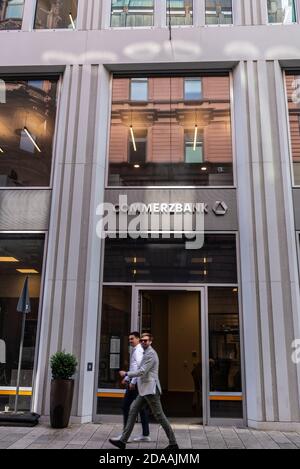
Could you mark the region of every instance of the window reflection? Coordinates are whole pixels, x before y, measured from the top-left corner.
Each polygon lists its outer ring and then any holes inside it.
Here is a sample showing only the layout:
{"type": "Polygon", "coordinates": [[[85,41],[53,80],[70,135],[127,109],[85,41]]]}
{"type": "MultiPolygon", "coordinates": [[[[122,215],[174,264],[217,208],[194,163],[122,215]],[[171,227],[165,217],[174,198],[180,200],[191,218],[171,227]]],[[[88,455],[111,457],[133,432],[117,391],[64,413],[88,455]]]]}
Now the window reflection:
{"type": "Polygon", "coordinates": [[[153,26],[154,22],[154,0],[112,0],[111,21],[111,27],[146,27],[153,26]]]}
{"type": "Polygon", "coordinates": [[[24,0],[0,0],[0,30],[20,30],[22,26],[23,11],[24,5],[24,0]]]}
{"type": "Polygon", "coordinates": [[[78,0],[37,0],[37,4],[34,28],[37,29],[76,29],[77,13],[78,0]]]}
{"type": "Polygon", "coordinates": [[[228,76],[205,76],[203,77],[147,77],[143,79],[127,78],[114,78],[109,158],[109,186],[233,186],[232,146],[230,96],[230,84],[228,76]]]}
{"type": "Polygon", "coordinates": [[[175,26],[180,25],[193,25],[193,0],[167,0],[167,22],[169,25],[171,15],[171,25],[175,26]]]}
{"type": "Polygon", "coordinates": [[[236,250],[235,235],[205,235],[204,246],[198,250],[187,250],[185,246],[185,239],[176,239],[172,237],[168,239],[107,239],[105,245],[104,282],[145,283],[188,283],[237,283],[236,250]]]}
{"type": "Polygon", "coordinates": [[[209,354],[211,417],[220,417],[218,418],[231,417],[242,418],[242,388],[241,365],[240,340],[239,314],[238,299],[238,288],[209,288],[209,303],[208,307],[209,319],[209,354]]]}
{"type": "Polygon", "coordinates": [[[293,167],[294,177],[294,181],[296,185],[300,185],[300,71],[298,72],[292,72],[286,74],[286,82],[289,114],[290,134],[292,154],[293,167]]]}
{"type": "Polygon", "coordinates": [[[206,24],[232,24],[233,22],[232,4],[232,0],[206,0],[206,24]]]}
{"type": "MultiPolygon", "coordinates": [[[[128,334],[130,333],[131,317],[131,287],[103,287],[103,293],[101,327],[100,352],[99,369],[99,381],[98,386],[100,390],[111,389],[119,389],[120,385],[119,375],[118,373],[120,369],[129,369],[129,353],[128,334]]],[[[104,399],[98,399],[98,413],[102,413],[109,412],[120,412],[120,404],[119,399],[111,399],[108,394],[100,392],[100,396],[104,399]]]]}
{"type": "Polygon", "coordinates": [[[296,23],[296,8],[294,0],[268,0],[267,4],[268,6],[268,17],[269,23],[296,23]]]}
{"type": "MultiPolygon", "coordinates": [[[[44,242],[44,237],[40,235],[8,235],[0,234],[0,241],[0,389],[1,393],[0,402],[0,410],[4,410],[6,405],[13,409],[15,396],[5,394],[7,388],[16,386],[16,382],[19,354],[22,315],[16,311],[18,300],[21,293],[26,275],[29,275],[29,286],[31,306],[31,313],[26,317],[26,322],[21,379],[21,388],[31,388],[32,384],[36,339],[40,295],[44,242]],[[33,274],[24,274],[19,272],[23,269],[33,274]]],[[[29,410],[31,398],[21,396],[20,401],[20,410],[29,410]]]]}
{"type": "Polygon", "coordinates": [[[2,80],[2,94],[4,99],[0,103],[0,187],[41,187],[50,185],[50,180],[52,156],[52,144],[55,126],[56,108],[57,80],[8,80],[2,80]]]}

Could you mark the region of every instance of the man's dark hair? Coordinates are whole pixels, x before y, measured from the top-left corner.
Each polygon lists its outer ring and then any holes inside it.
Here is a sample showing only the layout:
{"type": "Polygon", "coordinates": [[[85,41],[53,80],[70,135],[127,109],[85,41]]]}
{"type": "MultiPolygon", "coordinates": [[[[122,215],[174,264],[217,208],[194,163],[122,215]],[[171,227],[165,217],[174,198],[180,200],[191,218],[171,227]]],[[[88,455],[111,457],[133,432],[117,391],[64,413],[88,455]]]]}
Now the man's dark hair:
{"type": "Polygon", "coordinates": [[[133,336],[138,339],[140,339],[140,333],[136,331],[132,332],[128,335],[130,336],[133,336]]]}

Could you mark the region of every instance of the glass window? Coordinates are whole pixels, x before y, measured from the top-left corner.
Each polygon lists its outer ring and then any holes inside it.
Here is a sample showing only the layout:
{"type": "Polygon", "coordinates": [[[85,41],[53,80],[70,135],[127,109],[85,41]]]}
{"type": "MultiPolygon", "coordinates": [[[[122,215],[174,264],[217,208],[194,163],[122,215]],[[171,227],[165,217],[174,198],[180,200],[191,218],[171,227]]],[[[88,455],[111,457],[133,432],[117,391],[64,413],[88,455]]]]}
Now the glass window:
{"type": "Polygon", "coordinates": [[[286,83],[288,103],[289,117],[290,135],[292,155],[293,170],[294,176],[294,181],[295,185],[300,185],[300,72],[294,71],[296,72],[286,73],[286,83]]]}
{"type": "Polygon", "coordinates": [[[146,79],[140,79],[136,78],[131,80],[131,100],[134,101],[140,101],[144,102],[148,100],[148,80],[146,79]]]}
{"type": "Polygon", "coordinates": [[[37,0],[37,4],[34,27],[36,29],[76,29],[78,0],[37,0]]]}
{"type": "Polygon", "coordinates": [[[129,146],[129,160],[130,164],[138,165],[146,163],[147,153],[147,130],[136,130],[135,133],[132,129],[131,132],[129,146]]]}
{"type": "MultiPolygon", "coordinates": [[[[29,288],[31,307],[31,313],[27,316],[26,321],[21,380],[21,388],[27,388],[29,395],[32,387],[38,316],[40,297],[44,244],[44,235],[25,235],[18,234],[14,235],[0,234],[0,392],[0,410],[3,411],[5,407],[14,408],[15,396],[8,393],[7,388],[15,388],[17,375],[22,317],[16,310],[19,298],[27,275],[29,276],[29,288]]],[[[20,397],[20,410],[30,410],[31,395],[20,397]]]]}
{"type": "Polygon", "coordinates": [[[203,248],[198,250],[185,250],[185,240],[172,238],[167,239],[110,239],[106,239],[104,278],[104,282],[157,283],[210,283],[237,283],[236,244],[235,235],[226,235],[210,234],[205,236],[205,242],[203,248]]]}
{"type": "Polygon", "coordinates": [[[201,80],[197,79],[185,79],[184,84],[185,89],[184,90],[184,99],[187,101],[194,101],[201,100],[202,96],[202,84],[201,80]]]}
{"type": "Polygon", "coordinates": [[[52,158],[52,145],[55,127],[56,109],[57,80],[42,80],[1,80],[3,91],[3,97],[0,101],[0,187],[46,187],[50,185],[50,181],[52,158]]]}
{"type": "Polygon", "coordinates": [[[109,157],[109,177],[108,182],[110,186],[233,186],[233,167],[230,89],[229,75],[217,76],[189,77],[146,77],[142,80],[127,78],[114,78],[111,119],[109,157]],[[136,150],[131,146],[134,140],[136,144],[136,150]],[[144,163],[137,168],[136,162],[144,163]],[[137,156],[141,150],[143,157],[137,156]]]}
{"type": "Polygon", "coordinates": [[[204,159],[202,137],[198,135],[198,128],[196,127],[192,130],[185,130],[185,162],[192,164],[198,164],[203,163],[204,159]]]}
{"type": "Polygon", "coordinates": [[[206,0],[206,25],[217,24],[231,24],[233,23],[232,0],[206,0]]]}
{"type": "Polygon", "coordinates": [[[241,367],[240,329],[239,320],[238,288],[215,288],[210,287],[208,291],[209,337],[209,358],[210,380],[210,396],[211,418],[243,418],[243,405],[241,367]]]}
{"type": "Polygon", "coordinates": [[[112,0],[111,23],[111,27],[146,27],[153,26],[154,22],[154,0],[112,0]]]}
{"type": "Polygon", "coordinates": [[[268,0],[267,4],[268,6],[268,17],[269,23],[282,23],[287,24],[296,22],[296,8],[294,0],[268,0]]]}
{"type": "Polygon", "coordinates": [[[193,0],[167,0],[167,24],[170,24],[170,17],[171,19],[171,25],[175,26],[180,25],[193,25],[193,0]]]}
{"type": "Polygon", "coordinates": [[[0,0],[0,30],[20,30],[22,26],[23,11],[24,5],[24,0],[0,0]]]}
{"type": "MultiPolygon", "coordinates": [[[[131,287],[103,287],[103,294],[102,306],[101,329],[100,351],[99,372],[98,395],[98,413],[120,413],[120,399],[113,398],[106,390],[115,389],[120,390],[119,369],[127,370],[129,367],[129,351],[128,334],[130,333],[131,321],[131,287]]],[[[122,393],[119,397],[122,398],[122,393]]]]}

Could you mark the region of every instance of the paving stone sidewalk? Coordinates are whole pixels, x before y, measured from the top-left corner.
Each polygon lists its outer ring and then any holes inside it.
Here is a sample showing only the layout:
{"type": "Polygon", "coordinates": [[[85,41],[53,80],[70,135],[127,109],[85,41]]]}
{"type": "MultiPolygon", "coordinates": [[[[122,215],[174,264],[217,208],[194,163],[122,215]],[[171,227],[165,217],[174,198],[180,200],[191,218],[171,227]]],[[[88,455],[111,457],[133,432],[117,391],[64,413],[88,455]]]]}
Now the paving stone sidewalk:
{"type": "MultiPolygon", "coordinates": [[[[0,449],[113,449],[107,440],[121,433],[122,428],[121,424],[104,422],[100,424],[73,425],[64,430],[54,430],[44,423],[34,428],[8,428],[0,427],[0,449]]],[[[204,427],[196,424],[173,424],[180,448],[185,449],[300,449],[300,433],[272,431],[265,432],[233,427],[204,427]]],[[[129,444],[128,449],[162,449],[168,444],[163,430],[157,425],[153,424],[151,428],[152,443],[143,444],[129,444]]],[[[138,432],[138,426],[134,434],[138,432]]]]}

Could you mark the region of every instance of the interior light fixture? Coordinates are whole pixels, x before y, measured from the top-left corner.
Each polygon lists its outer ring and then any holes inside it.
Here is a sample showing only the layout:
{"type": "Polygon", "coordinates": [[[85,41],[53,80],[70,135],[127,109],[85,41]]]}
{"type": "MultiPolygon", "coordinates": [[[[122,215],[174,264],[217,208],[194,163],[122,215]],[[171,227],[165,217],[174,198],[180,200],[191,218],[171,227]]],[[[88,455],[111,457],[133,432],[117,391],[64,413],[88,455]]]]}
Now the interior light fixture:
{"type": "Polygon", "coordinates": [[[207,167],[203,167],[200,169],[204,172],[207,171],[207,167]]]}
{"type": "Polygon", "coordinates": [[[18,272],[22,274],[39,274],[39,272],[37,270],[33,269],[16,269],[17,271],[18,272]]]}
{"type": "Polygon", "coordinates": [[[130,129],[131,135],[133,147],[135,152],[137,151],[136,143],[135,140],[134,131],[132,126],[131,124],[130,129]]]}
{"type": "Polygon", "coordinates": [[[73,30],[77,29],[76,28],[75,23],[73,19],[72,13],[70,11],[69,16],[73,30]]]}
{"type": "Polygon", "coordinates": [[[198,127],[199,126],[195,125],[194,141],[193,151],[196,151],[197,147],[197,143],[198,131],[198,127]]]}
{"type": "Polygon", "coordinates": [[[4,152],[4,151],[0,146],[0,153],[3,154],[4,152]]]}
{"type": "Polygon", "coordinates": [[[139,164],[135,164],[134,167],[136,169],[140,169],[140,165],[139,164]]]}
{"type": "Polygon", "coordinates": [[[26,134],[33,144],[39,153],[42,153],[41,149],[39,147],[29,131],[25,126],[24,129],[23,129],[26,134]]]}
{"type": "Polygon", "coordinates": [[[12,257],[0,257],[0,262],[5,263],[15,263],[19,262],[16,258],[12,257]]]}

